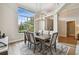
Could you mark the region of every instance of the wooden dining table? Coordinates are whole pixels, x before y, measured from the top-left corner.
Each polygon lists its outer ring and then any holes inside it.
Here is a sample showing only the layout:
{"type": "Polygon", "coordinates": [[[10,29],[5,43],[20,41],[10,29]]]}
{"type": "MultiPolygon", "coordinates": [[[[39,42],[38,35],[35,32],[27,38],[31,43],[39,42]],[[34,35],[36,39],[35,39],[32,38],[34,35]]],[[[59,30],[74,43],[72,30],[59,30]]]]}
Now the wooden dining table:
{"type": "Polygon", "coordinates": [[[50,36],[46,34],[42,34],[44,35],[35,35],[34,37],[44,41],[50,38],[50,36]]]}
{"type": "Polygon", "coordinates": [[[41,44],[41,48],[40,50],[41,52],[43,48],[43,44],[44,44],[46,40],[50,40],[50,36],[46,34],[42,34],[44,35],[34,35],[35,38],[39,40],[41,44]]]}

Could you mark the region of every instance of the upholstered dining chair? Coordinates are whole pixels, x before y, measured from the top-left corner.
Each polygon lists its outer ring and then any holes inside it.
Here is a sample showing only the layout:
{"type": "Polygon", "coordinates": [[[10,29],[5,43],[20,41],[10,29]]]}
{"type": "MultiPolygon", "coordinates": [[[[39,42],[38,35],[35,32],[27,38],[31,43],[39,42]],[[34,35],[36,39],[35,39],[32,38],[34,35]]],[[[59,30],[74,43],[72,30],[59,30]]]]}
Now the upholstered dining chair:
{"type": "Polygon", "coordinates": [[[24,32],[24,42],[26,45],[27,37],[26,32],[24,32]]]}
{"type": "Polygon", "coordinates": [[[30,34],[27,30],[27,32],[24,32],[24,41],[25,45],[27,41],[29,43],[27,43],[29,48],[30,44],[30,34]]]}
{"type": "Polygon", "coordinates": [[[37,42],[34,36],[34,33],[30,33],[30,44],[31,42],[30,46],[30,48],[33,43],[34,47],[34,52],[35,54],[36,46],[37,45],[41,44],[40,43],[38,40],[37,42]]]}
{"type": "Polygon", "coordinates": [[[45,42],[44,44],[46,44],[44,45],[48,47],[43,51],[45,51],[46,49],[50,49],[51,55],[52,53],[52,48],[53,46],[56,52],[56,40],[58,35],[57,31],[56,33],[53,33],[51,38],[49,42],[45,42]]]}

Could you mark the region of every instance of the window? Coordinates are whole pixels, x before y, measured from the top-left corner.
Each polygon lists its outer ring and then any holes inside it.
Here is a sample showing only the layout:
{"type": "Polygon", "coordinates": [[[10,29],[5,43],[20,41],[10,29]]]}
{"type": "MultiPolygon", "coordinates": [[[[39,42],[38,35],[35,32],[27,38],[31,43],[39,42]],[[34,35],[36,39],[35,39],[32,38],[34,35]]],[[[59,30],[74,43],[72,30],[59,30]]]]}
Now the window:
{"type": "Polygon", "coordinates": [[[28,18],[29,17],[24,17],[20,16],[19,19],[19,24],[18,22],[19,26],[19,33],[23,33],[24,31],[28,30],[32,32],[34,31],[34,21],[32,17],[28,18]],[[21,18],[20,19],[20,17],[21,17],[21,18]]]}
{"type": "Polygon", "coordinates": [[[28,30],[32,32],[34,31],[34,24],[33,13],[30,12],[23,8],[19,7],[17,11],[18,15],[18,21],[19,29],[19,33],[23,33],[24,31],[28,30]]]}

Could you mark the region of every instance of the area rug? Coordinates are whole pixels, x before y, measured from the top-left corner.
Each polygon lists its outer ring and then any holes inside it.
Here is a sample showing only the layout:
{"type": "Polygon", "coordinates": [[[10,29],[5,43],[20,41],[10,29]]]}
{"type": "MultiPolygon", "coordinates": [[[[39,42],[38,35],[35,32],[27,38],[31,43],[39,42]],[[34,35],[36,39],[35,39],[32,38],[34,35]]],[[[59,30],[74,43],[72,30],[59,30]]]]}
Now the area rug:
{"type": "MultiPolygon", "coordinates": [[[[48,50],[46,51],[44,52],[46,53],[39,52],[37,48],[34,54],[33,51],[33,45],[31,49],[30,48],[29,49],[27,45],[23,45],[20,49],[20,54],[25,55],[51,55],[50,50],[49,52],[48,50]]],[[[57,44],[57,49],[55,53],[55,51],[52,47],[52,51],[54,53],[52,55],[67,55],[68,51],[69,51],[70,47],[62,44],[57,44]]]]}
{"type": "Polygon", "coordinates": [[[77,41],[76,49],[76,53],[74,54],[79,55],[79,41],[77,41]]]}

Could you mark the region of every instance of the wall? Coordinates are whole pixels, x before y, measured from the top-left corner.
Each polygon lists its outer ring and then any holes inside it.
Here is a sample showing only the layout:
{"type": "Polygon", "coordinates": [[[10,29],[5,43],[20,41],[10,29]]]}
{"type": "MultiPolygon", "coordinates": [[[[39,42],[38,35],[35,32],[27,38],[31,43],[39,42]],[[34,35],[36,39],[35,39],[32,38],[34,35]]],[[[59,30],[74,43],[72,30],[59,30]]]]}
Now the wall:
{"type": "Polygon", "coordinates": [[[2,17],[2,13],[1,10],[2,12],[1,6],[0,4],[0,32],[1,30],[1,23],[2,17]]]}
{"type": "Polygon", "coordinates": [[[34,31],[36,32],[44,30],[45,24],[45,22],[39,19],[37,22],[35,18],[34,25],[34,31]]]}
{"type": "Polygon", "coordinates": [[[67,35],[66,36],[67,32],[66,27],[66,22],[61,20],[58,20],[58,28],[59,36],[61,36],[66,37],[67,35]]]}
{"type": "MultiPolygon", "coordinates": [[[[58,32],[58,23],[57,25],[58,18],[57,20],[58,15],[56,13],[55,16],[54,14],[52,18],[53,24],[53,28],[54,30],[50,32],[52,35],[52,32],[58,32]]],[[[46,34],[48,34],[48,32],[49,31],[45,30],[45,22],[40,22],[39,26],[38,27],[35,25],[38,25],[38,22],[37,24],[35,23],[34,27],[37,28],[39,27],[39,31],[42,31],[43,28],[43,32],[46,34]]],[[[34,20],[38,20],[40,19],[36,19],[34,20]]],[[[50,16],[51,16],[51,15],[50,14],[50,16]]],[[[35,31],[36,31],[36,30],[35,29],[35,31]]]]}
{"type": "Polygon", "coordinates": [[[76,40],[77,38],[77,34],[79,34],[79,25],[77,25],[76,28],[76,40]]]}
{"type": "MultiPolygon", "coordinates": [[[[51,18],[53,22],[53,31],[50,31],[50,35],[51,34],[55,32],[58,32],[58,15],[56,14],[54,14],[52,18],[51,18]]],[[[44,30],[44,33],[48,34],[48,31],[46,30],[44,30]]]]}
{"type": "Polygon", "coordinates": [[[63,18],[59,16],[58,25],[59,23],[58,28],[59,36],[61,36],[66,37],[67,35],[67,22],[70,21],[75,21],[75,19],[74,18],[70,18],[66,17],[63,18]]]}
{"type": "Polygon", "coordinates": [[[34,31],[37,32],[39,31],[39,21],[34,21],[34,31]]]}
{"type": "Polygon", "coordinates": [[[77,20],[76,18],[76,22],[79,26],[79,17],[77,20]]]}
{"type": "Polygon", "coordinates": [[[76,20],[76,24],[77,26],[76,25],[77,29],[77,33],[79,33],[79,18],[77,19],[76,20]]]}
{"type": "Polygon", "coordinates": [[[54,25],[53,29],[54,27],[54,32],[58,32],[58,15],[56,14],[55,13],[53,21],[53,27],[54,25]]]}
{"type": "Polygon", "coordinates": [[[77,25],[76,28],[77,33],[79,33],[79,25],[77,25]]]}
{"type": "Polygon", "coordinates": [[[0,23],[1,21],[0,28],[2,29],[0,29],[3,33],[7,33],[6,34],[9,38],[9,43],[16,41],[17,41],[22,37],[19,37],[18,30],[18,23],[16,10],[17,8],[16,4],[10,3],[12,4],[8,3],[10,4],[5,3],[7,4],[0,4],[0,11],[1,9],[0,13],[1,17],[0,18],[0,23]]]}
{"type": "Polygon", "coordinates": [[[79,32],[79,18],[76,18],[76,37],[77,39],[77,35],[79,32]]]}
{"type": "MultiPolygon", "coordinates": [[[[51,31],[51,34],[52,32],[58,32],[58,15],[57,14],[66,4],[61,4],[55,11],[51,11],[51,12],[46,14],[46,16],[43,17],[49,17],[49,16],[53,16],[53,20],[54,22],[53,22],[53,28],[55,29],[53,31],[51,31]]],[[[40,24],[39,25],[35,23],[34,26],[35,28],[34,31],[37,31],[38,30],[38,27],[37,26],[39,26],[40,24]],[[36,25],[37,25],[37,26],[36,25]],[[37,27],[37,28],[36,27],[37,27]]],[[[41,19],[38,17],[37,19],[36,18],[34,22],[37,20],[41,19]]],[[[44,30],[47,33],[48,31],[44,30]]]]}

